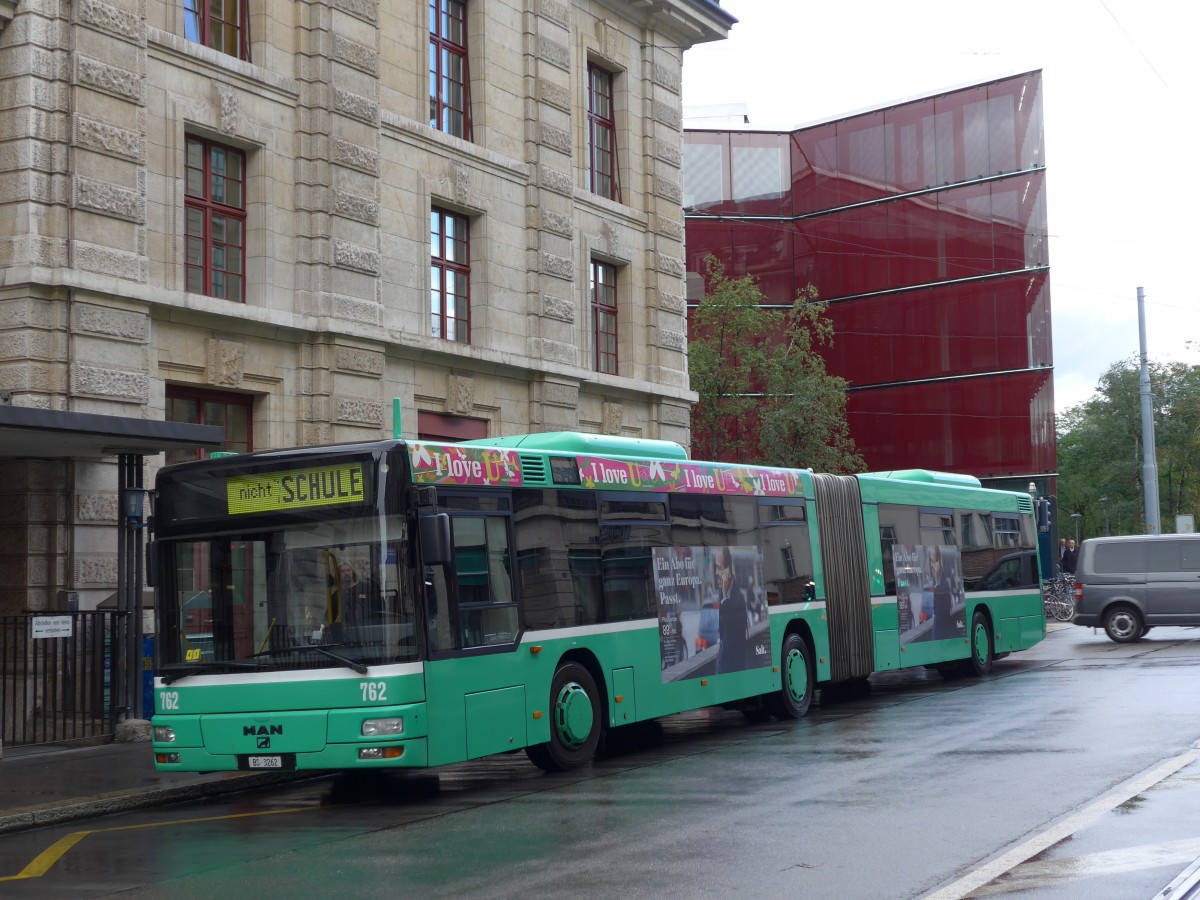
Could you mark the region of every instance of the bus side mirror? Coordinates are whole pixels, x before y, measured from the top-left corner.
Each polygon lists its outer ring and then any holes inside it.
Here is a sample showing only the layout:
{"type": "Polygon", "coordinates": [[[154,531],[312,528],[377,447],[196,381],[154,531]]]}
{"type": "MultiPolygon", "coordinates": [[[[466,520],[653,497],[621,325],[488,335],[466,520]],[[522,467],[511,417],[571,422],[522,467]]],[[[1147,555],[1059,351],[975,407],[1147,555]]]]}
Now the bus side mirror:
{"type": "Polygon", "coordinates": [[[156,582],[157,556],[157,542],[153,540],[148,540],[145,546],[145,574],[147,586],[154,587],[156,582]]]}
{"type": "Polygon", "coordinates": [[[452,541],[449,515],[445,513],[435,513],[418,516],[421,562],[427,566],[442,565],[452,563],[452,541]]]}

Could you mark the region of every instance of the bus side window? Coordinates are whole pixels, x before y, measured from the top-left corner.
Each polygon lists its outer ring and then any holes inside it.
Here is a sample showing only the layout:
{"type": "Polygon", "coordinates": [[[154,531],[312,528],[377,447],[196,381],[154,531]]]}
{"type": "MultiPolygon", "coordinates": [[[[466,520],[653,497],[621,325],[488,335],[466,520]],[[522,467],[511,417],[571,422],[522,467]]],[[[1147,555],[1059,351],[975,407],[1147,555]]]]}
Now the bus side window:
{"type": "Polygon", "coordinates": [[[672,546],[671,531],[665,497],[607,492],[600,495],[600,520],[601,578],[605,621],[623,621],[657,616],[657,601],[653,588],[652,548],[672,546]]]}
{"type": "Polygon", "coordinates": [[[514,490],[514,526],[523,624],[526,629],[535,630],[593,624],[603,620],[601,577],[596,495],[582,491],[536,489],[514,490]]]}
{"type": "Polygon", "coordinates": [[[884,589],[886,594],[895,594],[897,590],[893,552],[893,548],[898,545],[908,546],[922,543],[921,525],[917,508],[909,506],[881,503],[878,507],[880,531],[881,555],[883,564],[885,585],[884,589]]]}
{"type": "Polygon", "coordinates": [[[513,591],[507,517],[456,515],[452,520],[460,620],[463,647],[472,647],[515,642],[518,633],[517,612],[513,591]]]}
{"type": "Polygon", "coordinates": [[[757,505],[757,533],[763,550],[767,605],[802,602],[815,598],[814,576],[805,507],[802,500],[760,499],[757,505]],[[808,596],[811,589],[813,597],[808,596]]]}
{"type": "Polygon", "coordinates": [[[893,548],[898,543],[894,526],[881,524],[880,529],[881,558],[884,574],[884,593],[889,594],[894,594],[896,590],[894,567],[893,548]]]}

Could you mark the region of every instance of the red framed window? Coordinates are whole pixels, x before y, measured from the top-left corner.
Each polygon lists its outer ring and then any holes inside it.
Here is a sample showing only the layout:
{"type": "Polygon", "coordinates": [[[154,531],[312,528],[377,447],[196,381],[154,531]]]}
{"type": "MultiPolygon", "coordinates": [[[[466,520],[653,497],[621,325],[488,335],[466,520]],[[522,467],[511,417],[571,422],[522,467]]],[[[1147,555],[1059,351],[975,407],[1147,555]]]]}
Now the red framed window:
{"type": "MultiPolygon", "coordinates": [[[[167,385],[165,419],[168,421],[221,426],[226,431],[222,450],[239,453],[247,453],[253,450],[252,420],[253,398],[247,395],[211,391],[176,385],[167,385]]],[[[205,458],[207,451],[198,449],[169,451],[167,455],[167,464],[205,458]]]]}
{"type": "Polygon", "coordinates": [[[244,302],[245,228],[245,156],[241,151],[189,135],[186,142],[186,291],[244,302]]]}
{"type": "Polygon", "coordinates": [[[469,344],[469,292],[470,258],[469,223],[467,217],[435,208],[431,210],[430,242],[431,248],[430,294],[431,329],[433,336],[469,344]]]}
{"type": "Polygon", "coordinates": [[[608,264],[593,261],[591,265],[590,280],[590,288],[594,322],[596,371],[616,375],[618,370],[617,320],[617,300],[616,267],[608,264]]]}
{"type": "Polygon", "coordinates": [[[614,74],[589,63],[588,70],[588,155],[587,160],[590,191],[606,198],[620,201],[620,192],[617,165],[617,150],[613,94],[614,74]]]}
{"type": "Polygon", "coordinates": [[[246,61],[250,60],[249,28],[245,0],[183,0],[185,38],[192,42],[202,44],[223,53],[246,61]]]}
{"type": "Polygon", "coordinates": [[[418,440],[451,442],[482,439],[488,437],[488,420],[471,417],[455,416],[423,410],[417,410],[418,440]]]}
{"type": "Polygon", "coordinates": [[[466,0],[429,0],[429,96],[430,100],[429,123],[434,129],[471,141],[471,124],[469,110],[469,78],[465,13],[466,0]]]}

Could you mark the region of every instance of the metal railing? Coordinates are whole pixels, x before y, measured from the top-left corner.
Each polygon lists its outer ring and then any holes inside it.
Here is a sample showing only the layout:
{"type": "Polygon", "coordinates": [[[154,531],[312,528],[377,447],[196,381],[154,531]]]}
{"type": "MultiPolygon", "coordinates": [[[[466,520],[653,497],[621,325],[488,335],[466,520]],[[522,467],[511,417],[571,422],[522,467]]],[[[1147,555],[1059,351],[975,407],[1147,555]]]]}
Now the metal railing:
{"type": "Polygon", "coordinates": [[[125,666],[128,612],[113,610],[31,613],[0,617],[0,739],[6,747],[39,744],[85,742],[110,736],[123,713],[125,666]]]}

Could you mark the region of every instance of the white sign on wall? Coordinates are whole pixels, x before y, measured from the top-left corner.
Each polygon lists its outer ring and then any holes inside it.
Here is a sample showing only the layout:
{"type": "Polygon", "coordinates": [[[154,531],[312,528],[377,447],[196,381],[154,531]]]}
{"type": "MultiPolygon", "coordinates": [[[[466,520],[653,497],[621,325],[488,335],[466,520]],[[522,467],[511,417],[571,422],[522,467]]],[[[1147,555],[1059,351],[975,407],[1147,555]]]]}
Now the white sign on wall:
{"type": "Polygon", "coordinates": [[[71,637],[73,633],[73,616],[35,616],[32,620],[32,638],[37,639],[43,639],[71,637]]]}
{"type": "Polygon", "coordinates": [[[1195,532],[1195,523],[1193,515],[1188,514],[1186,515],[1177,515],[1175,532],[1179,534],[1189,534],[1195,532]]]}

